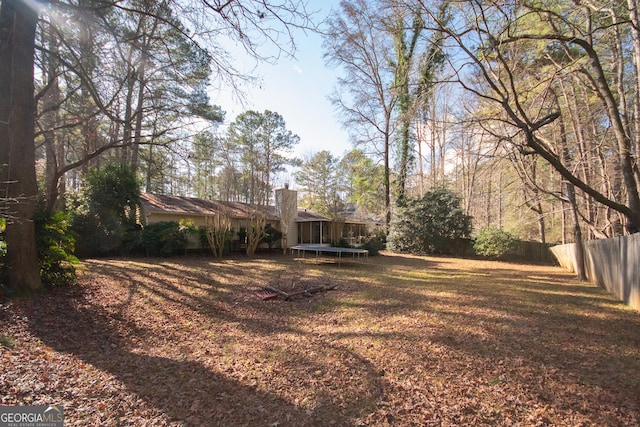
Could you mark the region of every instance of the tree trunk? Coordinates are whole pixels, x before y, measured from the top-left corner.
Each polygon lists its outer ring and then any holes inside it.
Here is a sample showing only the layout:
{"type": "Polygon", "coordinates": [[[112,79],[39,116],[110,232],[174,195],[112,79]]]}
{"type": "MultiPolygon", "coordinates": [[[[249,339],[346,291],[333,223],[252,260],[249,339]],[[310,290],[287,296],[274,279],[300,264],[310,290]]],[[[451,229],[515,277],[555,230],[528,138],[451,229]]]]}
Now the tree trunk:
{"type": "MultiPolygon", "coordinates": [[[[82,142],[81,153],[83,159],[90,159],[82,164],[81,169],[83,176],[90,168],[99,167],[99,157],[92,157],[92,154],[97,150],[99,145],[98,138],[98,122],[96,116],[96,106],[91,94],[91,89],[88,82],[95,76],[98,62],[94,40],[95,35],[90,25],[79,25],[79,34],[80,38],[79,47],[82,68],[85,78],[81,79],[80,94],[80,101],[83,111],[83,115],[81,128],[82,136],[82,142]]],[[[87,12],[82,11],[85,7],[88,11],[93,7],[90,0],[79,0],[80,11],[79,15],[80,19],[88,19],[87,12]]]]}
{"type": "Polygon", "coordinates": [[[386,125],[384,137],[384,180],[385,202],[385,222],[387,234],[389,231],[391,220],[391,199],[390,160],[390,139],[389,120],[387,120],[386,125]]]}
{"type": "Polygon", "coordinates": [[[60,179],[58,172],[60,162],[64,163],[64,144],[59,141],[55,130],[59,122],[60,91],[58,77],[58,62],[56,57],[58,49],[58,42],[53,26],[49,23],[45,37],[45,42],[49,48],[46,64],[47,88],[43,98],[43,112],[42,117],[44,140],[46,156],[46,163],[45,167],[46,173],[45,183],[46,209],[50,211],[57,207],[64,208],[64,181],[60,179]]]}
{"type": "Polygon", "coordinates": [[[546,243],[546,231],[543,207],[539,199],[539,194],[536,193],[536,197],[538,201],[536,203],[537,219],[539,238],[540,243],[546,243]]]}
{"type": "MultiPolygon", "coordinates": [[[[629,14],[632,23],[631,32],[633,43],[633,61],[635,69],[634,94],[629,96],[633,96],[634,119],[634,136],[631,140],[633,153],[637,153],[640,146],[638,142],[638,136],[640,133],[640,51],[640,17],[639,4],[638,0],[628,0],[629,14]]],[[[636,162],[634,170],[636,177],[636,181],[640,182],[640,171],[636,162]]]]}
{"type": "Polygon", "coordinates": [[[143,111],[144,107],[144,96],[146,81],[145,69],[146,65],[146,54],[143,54],[143,58],[138,73],[139,85],[138,90],[137,103],[135,115],[136,118],[133,144],[131,148],[131,155],[129,161],[129,165],[134,174],[137,174],[139,163],[139,150],[142,139],[142,128],[144,115],[143,111]]]}
{"type": "Polygon", "coordinates": [[[153,153],[153,144],[150,144],[148,148],[148,158],[146,163],[145,180],[145,192],[153,192],[151,184],[152,184],[152,175],[153,153]]]}
{"type": "Polygon", "coordinates": [[[570,206],[570,210],[572,222],[574,242],[576,246],[576,259],[575,266],[576,270],[575,272],[578,280],[586,280],[584,256],[584,250],[582,234],[579,221],[578,209],[576,201],[575,188],[571,183],[565,181],[565,196],[567,199],[570,206]]]}
{"type": "MultiPolygon", "coordinates": [[[[580,223],[577,203],[576,198],[575,186],[567,180],[563,180],[564,184],[563,192],[566,200],[570,206],[570,208],[573,230],[574,242],[576,246],[576,257],[575,270],[576,275],[579,280],[586,280],[584,256],[583,238],[580,223]]],[[[560,136],[560,147],[562,160],[565,165],[571,166],[573,162],[568,145],[567,138],[567,134],[563,117],[559,116],[560,136]]],[[[559,105],[557,96],[554,91],[556,104],[559,105]]]]}
{"type": "MultiPolygon", "coordinates": [[[[486,203],[485,210],[486,208],[486,227],[492,226],[492,206],[493,202],[492,197],[493,173],[494,168],[490,166],[488,173],[489,173],[488,180],[485,181],[487,186],[486,197],[485,201],[486,203]]],[[[491,162],[493,163],[496,159],[492,159],[491,162]]]]}
{"type": "Polygon", "coordinates": [[[417,129],[417,139],[418,159],[419,181],[419,197],[422,198],[425,192],[424,185],[424,175],[423,158],[422,147],[424,139],[424,121],[421,120],[419,125],[417,129]]]}
{"type": "Polygon", "coordinates": [[[595,75],[593,80],[597,90],[602,99],[610,119],[618,147],[618,153],[622,176],[626,188],[628,207],[632,214],[627,216],[627,222],[626,227],[629,234],[640,232],[640,195],[638,192],[638,184],[635,179],[631,149],[631,138],[627,133],[617,104],[608,84],[603,70],[597,54],[591,45],[578,39],[580,45],[585,50],[589,57],[592,66],[595,71],[595,75]]]}
{"type": "Polygon", "coordinates": [[[17,0],[3,0],[0,6],[0,84],[0,144],[0,162],[3,166],[3,196],[9,201],[3,206],[7,208],[8,219],[6,233],[8,277],[9,285],[16,293],[28,293],[41,288],[33,217],[36,205],[37,187],[35,167],[34,122],[34,57],[37,14],[24,2],[17,0]]]}
{"type": "Polygon", "coordinates": [[[499,166],[501,166],[501,162],[499,162],[498,172],[497,195],[497,207],[498,211],[497,214],[498,228],[502,229],[503,225],[503,168],[499,166]]]}
{"type": "Polygon", "coordinates": [[[149,54],[148,50],[151,43],[150,39],[154,37],[158,26],[159,20],[154,18],[152,27],[147,36],[143,38],[143,42],[141,48],[141,53],[140,64],[137,71],[139,84],[137,98],[135,131],[130,163],[131,170],[136,174],[139,166],[139,153],[142,137],[142,129],[144,114],[144,109],[145,93],[147,81],[147,74],[146,69],[149,58],[149,54]]]}
{"type": "Polygon", "coordinates": [[[394,39],[396,61],[395,74],[395,88],[398,92],[398,104],[400,125],[399,138],[398,192],[396,202],[400,206],[404,205],[406,197],[406,189],[408,177],[413,161],[411,142],[411,133],[410,129],[412,117],[410,113],[413,102],[410,87],[410,73],[418,40],[423,27],[421,18],[419,13],[414,15],[413,24],[410,30],[406,29],[406,25],[403,21],[403,13],[398,13],[395,17],[394,26],[389,29],[394,39]],[[408,44],[405,39],[405,31],[409,31],[410,39],[408,44]]]}
{"type": "Polygon", "coordinates": [[[122,146],[122,150],[120,154],[120,162],[125,165],[129,165],[129,154],[128,150],[130,149],[133,138],[133,108],[132,104],[133,100],[133,92],[135,88],[135,70],[129,70],[126,80],[126,89],[125,108],[123,124],[122,146]]]}

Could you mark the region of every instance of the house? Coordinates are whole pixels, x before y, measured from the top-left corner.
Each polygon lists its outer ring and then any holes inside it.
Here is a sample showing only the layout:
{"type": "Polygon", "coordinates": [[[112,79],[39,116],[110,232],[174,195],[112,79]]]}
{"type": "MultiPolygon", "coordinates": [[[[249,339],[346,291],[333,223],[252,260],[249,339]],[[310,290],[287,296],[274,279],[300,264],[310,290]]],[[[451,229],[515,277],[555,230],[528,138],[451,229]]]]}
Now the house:
{"type": "MultiPolygon", "coordinates": [[[[334,242],[344,239],[353,244],[361,243],[367,233],[366,222],[353,220],[335,221],[325,216],[297,207],[297,191],[284,188],[275,191],[275,206],[259,206],[236,202],[215,201],[183,196],[161,195],[142,193],[140,199],[141,210],[140,220],[143,225],[166,221],[176,221],[187,220],[196,226],[205,226],[214,217],[222,215],[229,219],[234,233],[232,240],[237,242],[240,238],[238,232],[243,228],[248,228],[257,217],[264,218],[266,223],[287,235],[287,246],[297,245],[329,245],[334,242]]],[[[190,241],[190,248],[199,248],[200,242],[193,237],[190,241]]]]}

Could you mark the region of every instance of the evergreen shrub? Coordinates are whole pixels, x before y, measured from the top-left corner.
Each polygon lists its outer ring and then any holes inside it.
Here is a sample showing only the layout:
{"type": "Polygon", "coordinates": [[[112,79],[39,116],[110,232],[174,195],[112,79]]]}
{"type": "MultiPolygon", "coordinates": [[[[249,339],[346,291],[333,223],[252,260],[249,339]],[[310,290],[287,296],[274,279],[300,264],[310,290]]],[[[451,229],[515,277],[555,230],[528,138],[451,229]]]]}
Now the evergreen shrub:
{"type": "Polygon", "coordinates": [[[516,240],[514,236],[507,231],[494,227],[486,227],[480,231],[474,242],[474,252],[478,255],[496,258],[503,258],[514,249],[514,247],[516,240]]]}
{"type": "Polygon", "coordinates": [[[457,254],[458,242],[462,239],[469,238],[471,231],[471,218],[462,211],[460,197],[442,187],[428,192],[420,199],[407,199],[403,205],[398,207],[395,218],[391,223],[387,246],[392,251],[403,253],[415,253],[419,254],[430,253],[457,254]]]}
{"type": "Polygon", "coordinates": [[[179,222],[171,221],[166,221],[147,225],[143,228],[142,235],[142,244],[148,256],[165,256],[184,255],[188,244],[185,228],[180,226],[179,222]]]}
{"type": "Polygon", "coordinates": [[[36,237],[39,259],[40,273],[43,284],[50,286],[75,284],[77,280],[75,265],[78,261],[74,254],[75,246],[75,236],[70,227],[71,219],[67,214],[61,211],[50,212],[39,209],[34,218],[36,237]]]}

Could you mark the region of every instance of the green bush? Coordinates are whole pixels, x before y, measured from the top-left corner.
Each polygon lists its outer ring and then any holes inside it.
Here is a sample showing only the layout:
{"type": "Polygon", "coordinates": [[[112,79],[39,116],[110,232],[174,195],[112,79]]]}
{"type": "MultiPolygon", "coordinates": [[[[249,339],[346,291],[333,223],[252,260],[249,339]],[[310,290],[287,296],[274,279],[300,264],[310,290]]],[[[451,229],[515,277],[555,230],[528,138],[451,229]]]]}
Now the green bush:
{"type": "Polygon", "coordinates": [[[121,237],[120,252],[125,255],[143,255],[146,253],[143,241],[143,228],[138,224],[127,224],[121,237]]]}
{"type": "Polygon", "coordinates": [[[471,217],[465,214],[461,207],[460,198],[448,190],[440,188],[426,193],[421,199],[408,199],[403,206],[399,206],[395,217],[391,224],[387,243],[390,250],[402,253],[443,253],[450,254],[455,253],[458,241],[469,237],[471,230],[471,217]]]}
{"type": "Polygon", "coordinates": [[[494,227],[485,227],[477,236],[474,243],[474,250],[477,255],[498,258],[502,258],[514,249],[515,237],[510,233],[504,230],[494,227]]]}
{"type": "Polygon", "coordinates": [[[109,226],[106,226],[97,215],[90,212],[75,215],[72,222],[72,229],[77,236],[76,249],[76,254],[80,257],[90,257],[115,255],[120,254],[122,246],[122,240],[124,232],[124,228],[121,224],[113,223],[109,226]]]}
{"type": "Polygon", "coordinates": [[[73,229],[77,235],[77,254],[84,257],[135,253],[140,250],[140,230],[136,228],[135,221],[136,208],[139,202],[140,188],[134,173],[126,167],[118,164],[112,164],[99,169],[91,169],[86,176],[86,186],[83,196],[78,202],[74,210],[78,212],[75,216],[73,222],[73,229]]]}
{"type": "Polygon", "coordinates": [[[75,237],[70,228],[71,218],[62,211],[48,212],[40,209],[34,217],[36,236],[36,242],[38,249],[41,279],[44,284],[50,286],[75,284],[77,280],[75,265],[79,260],[73,255],[75,247],[75,237]]]}
{"type": "Polygon", "coordinates": [[[382,229],[376,229],[371,237],[366,241],[362,247],[362,249],[366,249],[369,251],[369,255],[374,256],[379,254],[379,251],[386,249],[387,240],[386,239],[386,232],[382,229]]]}
{"type": "MultiPolygon", "coordinates": [[[[211,251],[211,247],[209,242],[209,238],[207,236],[207,227],[203,226],[199,226],[197,232],[199,236],[200,245],[204,253],[210,253],[211,251]]],[[[229,235],[233,234],[230,231],[229,235]]],[[[229,239],[231,238],[230,236],[229,239]]]]}
{"type": "Polygon", "coordinates": [[[247,231],[246,227],[240,227],[238,233],[238,238],[241,245],[247,243],[247,231]]]}
{"type": "Polygon", "coordinates": [[[281,241],[282,237],[282,232],[271,225],[271,224],[267,223],[264,229],[263,236],[260,240],[260,243],[266,243],[270,251],[274,245],[281,241]]]}
{"type": "Polygon", "coordinates": [[[145,226],[142,232],[142,244],[148,256],[165,256],[184,255],[188,244],[188,242],[185,230],[178,222],[170,221],[165,222],[159,222],[145,226]]]}
{"type": "Polygon", "coordinates": [[[140,191],[139,183],[134,172],[126,166],[119,164],[109,164],[102,168],[89,170],[86,177],[87,189],[86,189],[89,211],[97,214],[104,224],[134,222],[135,210],[139,203],[140,191]]]}
{"type": "Polygon", "coordinates": [[[353,248],[353,247],[345,238],[341,238],[339,241],[335,242],[333,246],[341,248],[353,248]]]}

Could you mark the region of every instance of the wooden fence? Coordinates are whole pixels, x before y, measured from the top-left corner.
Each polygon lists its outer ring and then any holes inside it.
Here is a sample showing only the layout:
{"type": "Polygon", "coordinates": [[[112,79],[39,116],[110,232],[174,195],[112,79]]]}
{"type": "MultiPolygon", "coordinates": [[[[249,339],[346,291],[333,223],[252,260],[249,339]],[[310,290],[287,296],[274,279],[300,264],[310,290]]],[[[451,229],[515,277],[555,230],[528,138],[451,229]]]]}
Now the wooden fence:
{"type": "Polygon", "coordinates": [[[516,241],[514,247],[506,256],[508,259],[521,260],[538,263],[553,264],[555,260],[554,256],[550,250],[551,245],[550,244],[531,241],[516,241]]]}
{"type": "MultiPolygon", "coordinates": [[[[618,298],[636,310],[640,310],[640,233],[627,236],[588,241],[584,243],[585,261],[585,270],[588,280],[606,289],[618,298]]],[[[568,244],[551,247],[551,250],[562,267],[575,271],[576,259],[575,244],[568,244]]]]}

